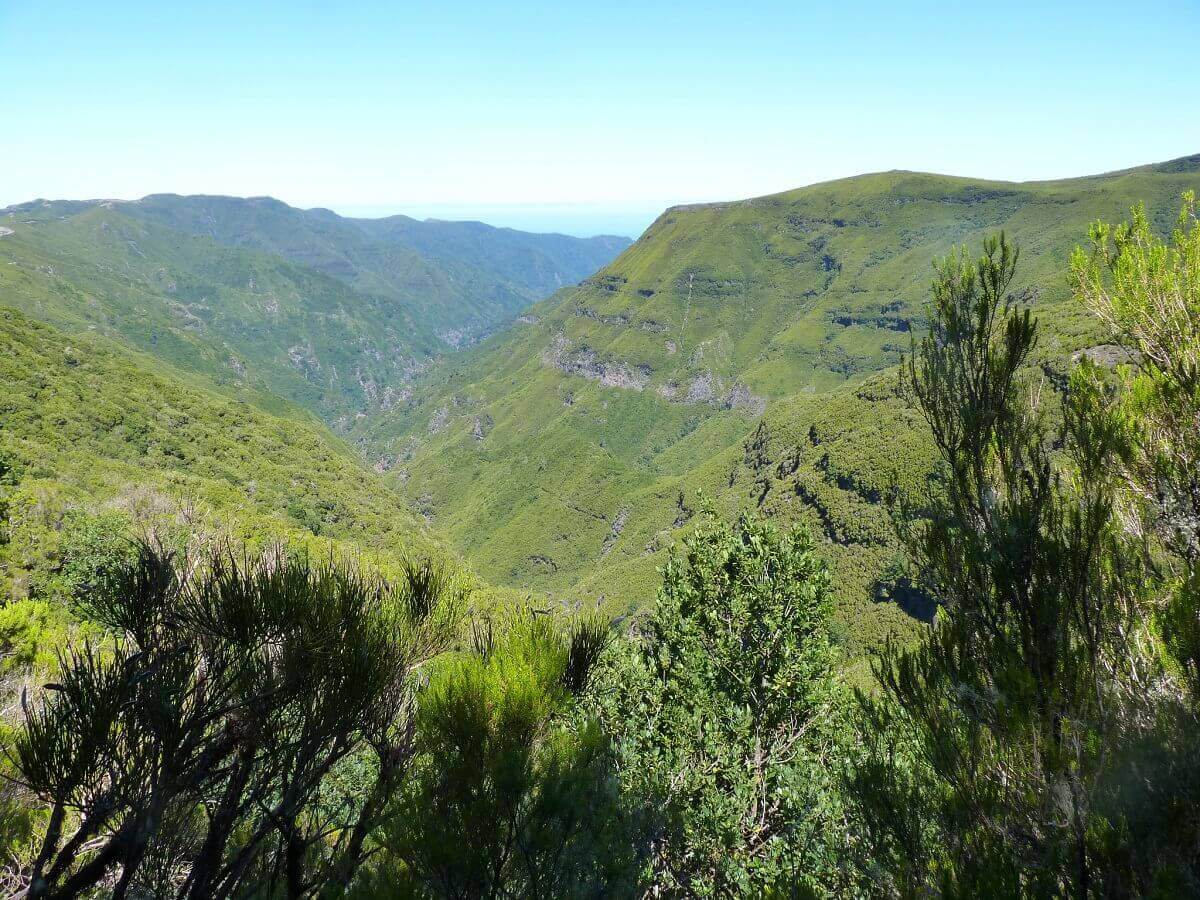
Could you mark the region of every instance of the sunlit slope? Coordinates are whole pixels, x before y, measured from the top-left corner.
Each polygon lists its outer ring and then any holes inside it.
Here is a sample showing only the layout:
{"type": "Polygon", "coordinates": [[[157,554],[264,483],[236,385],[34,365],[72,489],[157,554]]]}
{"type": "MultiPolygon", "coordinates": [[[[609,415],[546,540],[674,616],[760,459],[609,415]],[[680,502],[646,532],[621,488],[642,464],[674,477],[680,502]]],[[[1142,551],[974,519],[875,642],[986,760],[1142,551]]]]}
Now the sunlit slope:
{"type": "Polygon", "coordinates": [[[574,590],[581,596],[613,598],[615,611],[632,609],[654,594],[663,552],[706,503],[728,517],[743,509],[756,509],[780,523],[802,523],[817,536],[833,576],[836,609],[834,634],[852,655],[881,642],[889,632],[910,630],[913,616],[927,614],[919,599],[892,583],[889,572],[900,560],[900,546],[889,518],[887,501],[902,498],[919,500],[933,456],[931,443],[917,413],[899,397],[893,372],[885,372],[823,394],[802,394],[773,405],[745,439],[711,456],[683,475],[663,477],[623,501],[634,513],[603,565],[591,566],[574,590]],[[907,610],[886,600],[904,600],[907,610]]]}
{"type": "Polygon", "coordinates": [[[867,605],[878,572],[892,552],[876,487],[864,494],[836,474],[853,459],[856,476],[875,478],[882,462],[921,444],[918,423],[886,387],[859,394],[857,384],[896,365],[921,320],[933,259],[1003,228],[1023,247],[1018,293],[1044,322],[1043,358],[1059,360],[1097,340],[1095,327],[1068,296],[1067,257],[1095,218],[1117,219],[1142,200],[1162,229],[1172,225],[1182,190],[1200,187],[1200,156],[1159,166],[1055,183],[1011,184],[899,172],[859,177],[743,202],[671,209],[612,264],[582,284],[532,308],[513,329],[432,371],[409,404],[360,425],[362,445],[473,561],[502,580],[550,592],[568,602],[634,605],[650,596],[651,574],[682,515],[674,508],[699,485],[726,502],[758,503],[757,496],[733,469],[764,410],[780,454],[796,434],[836,426],[839,436],[789,474],[813,482],[768,501],[827,532],[837,568],[858,572],[838,589],[858,630],[879,611],[867,605]],[[842,502],[820,500],[821,484],[844,494],[845,521],[836,525],[828,513],[842,502]],[[871,532],[859,542],[845,539],[855,529],[871,532]]]}
{"type": "MultiPolygon", "coordinates": [[[[160,503],[206,510],[235,533],[260,539],[264,533],[307,533],[386,554],[437,551],[441,545],[400,494],[386,487],[343,443],[318,424],[274,416],[178,377],[149,356],[132,354],[104,338],[67,334],[33,321],[14,309],[0,307],[0,461],[17,490],[7,498],[11,530],[20,531],[26,517],[51,517],[66,504],[90,509],[160,503]]],[[[21,546],[8,547],[8,562],[19,567],[25,562],[21,546]]]]}

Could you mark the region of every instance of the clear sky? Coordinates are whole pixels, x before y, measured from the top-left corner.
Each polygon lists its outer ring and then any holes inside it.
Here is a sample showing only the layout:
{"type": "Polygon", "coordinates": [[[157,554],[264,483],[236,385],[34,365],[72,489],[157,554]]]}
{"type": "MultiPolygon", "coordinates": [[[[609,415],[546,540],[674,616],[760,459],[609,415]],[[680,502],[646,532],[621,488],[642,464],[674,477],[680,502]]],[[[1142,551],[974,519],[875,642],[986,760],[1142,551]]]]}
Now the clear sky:
{"type": "Polygon", "coordinates": [[[728,3],[603,0],[511,0],[507,2],[233,2],[0,0],[0,206],[38,197],[135,197],[158,191],[276,196],[290,203],[372,215],[396,211],[489,221],[542,230],[636,232],[667,204],[753,196],[865,171],[901,168],[1020,180],[1093,173],[1200,152],[1200,0],[1121,2],[910,3],[746,0],[728,3]]]}

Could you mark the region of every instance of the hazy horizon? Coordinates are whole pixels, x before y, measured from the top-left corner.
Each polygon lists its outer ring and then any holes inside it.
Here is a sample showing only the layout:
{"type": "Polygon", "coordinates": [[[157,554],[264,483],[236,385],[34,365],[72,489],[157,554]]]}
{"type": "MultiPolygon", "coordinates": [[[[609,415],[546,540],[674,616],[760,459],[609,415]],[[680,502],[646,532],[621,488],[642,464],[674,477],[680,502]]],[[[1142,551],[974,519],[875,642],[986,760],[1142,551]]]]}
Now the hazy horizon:
{"type": "MultiPolygon", "coordinates": [[[[559,233],[576,237],[619,236],[635,239],[666,209],[680,204],[732,202],[753,197],[712,197],[667,203],[661,206],[636,208],[592,203],[428,203],[380,202],[365,204],[324,203],[300,204],[283,197],[259,193],[239,195],[206,191],[193,193],[239,197],[246,199],[268,196],[299,209],[327,209],[347,218],[379,218],[402,215],[421,220],[476,221],[495,227],[538,233],[559,233]]],[[[1169,158],[1130,160],[1102,171],[1080,171],[1020,180],[1041,181],[1098,175],[1190,156],[1195,152],[1188,151],[1169,158]]],[[[0,205],[0,209],[39,200],[58,201],[62,200],[131,202],[155,193],[181,194],[180,190],[150,191],[137,197],[96,196],[86,197],[30,197],[0,205]]],[[[984,180],[1005,181],[985,173],[941,172],[918,168],[910,171],[984,180]]],[[[804,187],[821,182],[789,185],[757,196],[763,196],[804,187]]],[[[841,177],[851,177],[872,173],[856,172],[841,177]]],[[[899,167],[875,171],[894,171],[899,167]]]]}

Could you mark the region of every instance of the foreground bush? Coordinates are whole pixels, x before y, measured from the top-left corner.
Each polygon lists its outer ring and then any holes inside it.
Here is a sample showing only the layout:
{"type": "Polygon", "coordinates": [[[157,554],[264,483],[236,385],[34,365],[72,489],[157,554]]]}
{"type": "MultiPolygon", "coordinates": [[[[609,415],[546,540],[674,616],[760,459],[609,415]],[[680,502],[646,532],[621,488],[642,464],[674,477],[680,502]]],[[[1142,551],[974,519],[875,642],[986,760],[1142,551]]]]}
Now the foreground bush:
{"type": "Polygon", "coordinates": [[[1198,607],[1195,586],[1197,487],[1200,331],[1200,239],[1190,198],[1172,249],[1155,237],[1139,212],[1130,226],[1094,229],[1095,254],[1077,253],[1073,268],[1081,296],[1104,319],[1134,365],[1107,373],[1085,362],[1073,371],[1056,426],[1036,399],[1041,393],[1028,367],[1038,325],[1009,293],[1019,256],[1003,237],[988,241],[978,262],[954,254],[939,266],[930,309],[931,331],[915,347],[904,380],[932,431],[942,464],[919,521],[905,528],[909,552],[941,608],[929,638],[913,648],[891,646],[875,661],[879,692],[859,692],[863,754],[852,767],[848,786],[858,815],[863,883],[871,891],[906,895],[979,896],[1193,896],[1200,892],[1200,765],[1194,673],[1198,607]]]}
{"type": "Polygon", "coordinates": [[[616,793],[608,741],[594,722],[578,714],[577,701],[588,685],[595,660],[607,641],[606,627],[584,623],[568,627],[543,618],[531,619],[517,614],[516,621],[494,632],[490,625],[478,628],[475,651],[444,663],[421,695],[417,720],[417,763],[414,774],[381,834],[384,864],[362,880],[359,895],[378,898],[417,896],[456,898],[629,896],[634,892],[635,847],[616,793]]]}
{"type": "Polygon", "coordinates": [[[449,646],[459,597],[444,577],[427,567],[411,566],[403,583],[390,586],[343,565],[277,555],[257,563],[217,554],[195,565],[143,544],[132,562],[82,600],[87,617],[111,630],[112,640],[75,646],[63,656],[57,680],[36,697],[23,697],[24,722],[12,748],[19,782],[49,813],[43,837],[25,877],[29,897],[74,897],[100,889],[114,896],[228,897],[250,895],[306,896],[347,883],[368,853],[367,838],[391,802],[411,757],[412,671],[449,646]]]}
{"type": "Polygon", "coordinates": [[[657,604],[637,623],[629,641],[614,647],[597,700],[616,746],[625,801],[639,811],[650,843],[649,890],[671,896],[752,896],[773,887],[796,893],[807,879],[830,879],[830,847],[838,838],[822,832],[837,801],[828,791],[830,764],[824,757],[831,743],[834,655],[827,636],[828,575],[803,533],[784,534],[754,518],[742,517],[734,524],[708,519],[669,560],[657,604]]]}
{"type": "Polygon", "coordinates": [[[1138,685],[1136,718],[1098,793],[1095,855],[1107,878],[1106,889],[1163,896],[1200,895],[1200,230],[1195,195],[1188,193],[1169,243],[1153,233],[1143,208],[1135,208],[1130,222],[1115,227],[1098,222],[1091,230],[1091,253],[1078,249],[1071,263],[1078,298],[1102,321],[1128,361],[1116,370],[1113,390],[1102,393],[1100,372],[1086,366],[1078,379],[1101,417],[1120,438],[1113,465],[1120,480],[1119,509],[1127,529],[1145,536],[1153,560],[1148,609],[1159,639],[1148,646],[1158,651],[1165,670],[1153,685],[1138,685]]]}

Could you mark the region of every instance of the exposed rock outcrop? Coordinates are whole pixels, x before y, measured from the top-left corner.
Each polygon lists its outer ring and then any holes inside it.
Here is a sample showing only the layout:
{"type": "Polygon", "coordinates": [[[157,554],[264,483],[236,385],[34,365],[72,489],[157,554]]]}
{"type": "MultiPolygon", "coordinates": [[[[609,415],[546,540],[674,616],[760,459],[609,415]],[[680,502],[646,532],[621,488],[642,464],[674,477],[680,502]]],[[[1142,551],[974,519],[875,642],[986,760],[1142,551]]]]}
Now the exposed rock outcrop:
{"type": "Polygon", "coordinates": [[[646,387],[653,373],[652,369],[646,364],[632,365],[622,362],[602,359],[596,351],[586,346],[575,347],[561,332],[543,356],[544,361],[565,374],[574,375],[598,382],[604,386],[641,391],[646,387]]]}

